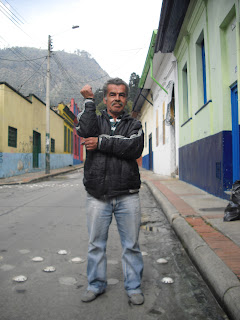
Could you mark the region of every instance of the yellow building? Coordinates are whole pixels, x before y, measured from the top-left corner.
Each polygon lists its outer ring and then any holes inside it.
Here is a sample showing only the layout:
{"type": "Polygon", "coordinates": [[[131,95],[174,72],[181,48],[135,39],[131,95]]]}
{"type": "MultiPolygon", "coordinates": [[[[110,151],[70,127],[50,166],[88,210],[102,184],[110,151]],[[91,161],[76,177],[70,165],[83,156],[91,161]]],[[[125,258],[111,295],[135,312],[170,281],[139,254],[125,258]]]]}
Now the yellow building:
{"type": "MultiPolygon", "coordinates": [[[[26,97],[5,82],[0,82],[0,178],[41,170],[45,170],[45,148],[46,126],[46,107],[44,102],[34,95],[26,97]]],[[[51,169],[72,165],[73,161],[71,154],[65,154],[64,149],[64,125],[65,121],[62,116],[50,109],[50,139],[51,143],[50,154],[50,161],[51,169]]]]}
{"type": "Polygon", "coordinates": [[[65,104],[61,103],[59,103],[57,109],[57,113],[63,117],[64,119],[64,153],[67,154],[73,154],[73,134],[74,122],[75,116],[65,104]]]}

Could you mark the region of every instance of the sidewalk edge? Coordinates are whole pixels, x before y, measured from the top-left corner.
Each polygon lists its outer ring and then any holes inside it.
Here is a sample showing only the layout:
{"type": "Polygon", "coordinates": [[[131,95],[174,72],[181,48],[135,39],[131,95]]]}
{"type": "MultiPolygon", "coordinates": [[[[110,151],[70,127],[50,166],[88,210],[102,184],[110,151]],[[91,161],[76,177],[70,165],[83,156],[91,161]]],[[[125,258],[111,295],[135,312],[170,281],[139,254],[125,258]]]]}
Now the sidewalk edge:
{"type": "Polygon", "coordinates": [[[158,188],[149,181],[143,179],[142,182],[147,185],[147,186],[162,209],[167,218],[187,252],[202,276],[213,292],[220,304],[234,320],[239,320],[240,308],[239,304],[240,298],[240,283],[237,277],[214,252],[190,225],[186,221],[177,210],[161,192],[158,188]]]}
{"type": "Polygon", "coordinates": [[[39,172],[40,175],[37,177],[33,177],[25,178],[25,180],[21,180],[21,175],[19,175],[19,181],[7,182],[1,181],[0,179],[0,186],[9,185],[19,185],[28,184],[44,180],[50,177],[53,177],[59,175],[64,174],[78,170],[82,168],[83,166],[79,165],[75,167],[67,168],[64,170],[61,168],[58,169],[63,171],[61,171],[47,174],[39,172]]]}

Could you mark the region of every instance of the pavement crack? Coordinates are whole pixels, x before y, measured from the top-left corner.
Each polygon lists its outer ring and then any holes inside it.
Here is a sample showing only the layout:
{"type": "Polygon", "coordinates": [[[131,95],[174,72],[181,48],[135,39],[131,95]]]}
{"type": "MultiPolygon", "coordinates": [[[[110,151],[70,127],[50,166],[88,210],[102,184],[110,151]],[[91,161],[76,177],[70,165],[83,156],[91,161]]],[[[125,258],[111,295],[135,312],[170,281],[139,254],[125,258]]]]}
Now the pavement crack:
{"type": "Polygon", "coordinates": [[[48,194],[41,196],[37,198],[22,204],[23,205],[20,205],[8,211],[1,214],[0,213],[0,217],[8,214],[13,212],[14,211],[19,208],[21,208],[27,205],[28,204],[40,199],[41,199],[47,196],[48,194]]]}

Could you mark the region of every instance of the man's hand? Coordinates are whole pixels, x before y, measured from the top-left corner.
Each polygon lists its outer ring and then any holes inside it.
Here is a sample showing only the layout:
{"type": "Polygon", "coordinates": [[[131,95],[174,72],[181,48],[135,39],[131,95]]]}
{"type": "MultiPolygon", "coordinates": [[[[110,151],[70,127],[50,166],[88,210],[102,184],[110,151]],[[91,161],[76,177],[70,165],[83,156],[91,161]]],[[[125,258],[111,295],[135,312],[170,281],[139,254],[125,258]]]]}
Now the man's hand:
{"type": "Polygon", "coordinates": [[[94,95],[92,91],[92,87],[89,85],[85,85],[81,90],[80,92],[85,99],[90,98],[94,98],[94,95]]]}
{"type": "Polygon", "coordinates": [[[89,151],[93,151],[93,150],[97,149],[98,143],[98,137],[88,137],[90,138],[85,138],[82,143],[83,144],[85,145],[87,150],[89,151]]]}

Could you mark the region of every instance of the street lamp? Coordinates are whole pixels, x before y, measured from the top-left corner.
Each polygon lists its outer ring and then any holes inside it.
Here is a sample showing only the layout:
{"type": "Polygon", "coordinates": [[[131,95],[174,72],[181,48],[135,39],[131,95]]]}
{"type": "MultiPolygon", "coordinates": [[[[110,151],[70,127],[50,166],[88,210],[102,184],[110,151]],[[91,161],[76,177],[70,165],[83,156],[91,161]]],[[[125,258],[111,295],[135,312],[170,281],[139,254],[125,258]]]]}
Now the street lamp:
{"type": "MultiPolygon", "coordinates": [[[[45,151],[45,173],[48,174],[50,173],[50,61],[52,44],[51,37],[49,34],[48,39],[48,47],[47,66],[47,71],[46,90],[46,132],[45,151]]],[[[80,27],[78,25],[74,25],[73,27],[72,25],[72,29],[76,29],[80,27]]]]}

